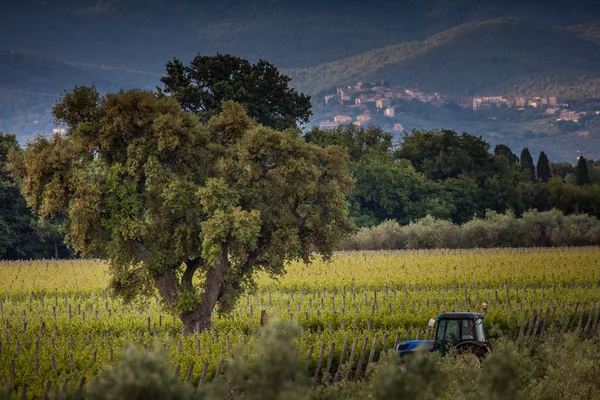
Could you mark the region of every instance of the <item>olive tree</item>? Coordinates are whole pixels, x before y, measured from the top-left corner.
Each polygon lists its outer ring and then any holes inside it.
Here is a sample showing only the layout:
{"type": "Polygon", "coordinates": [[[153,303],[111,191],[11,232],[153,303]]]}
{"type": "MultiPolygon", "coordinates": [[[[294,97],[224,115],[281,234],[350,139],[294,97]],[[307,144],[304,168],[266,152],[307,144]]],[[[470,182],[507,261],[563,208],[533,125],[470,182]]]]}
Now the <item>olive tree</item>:
{"type": "Polygon", "coordinates": [[[271,275],[281,275],[290,260],[310,261],[315,254],[330,256],[341,238],[352,230],[344,197],[354,184],[346,172],[347,153],[337,146],[322,148],[308,143],[293,129],[283,132],[261,126],[247,115],[242,106],[232,102],[223,102],[221,113],[203,125],[195,114],[183,111],[175,99],[137,90],[99,96],[95,88],[80,87],[63,97],[53,110],[56,122],[68,126],[67,133],[49,138],[39,137],[28,144],[22,160],[24,175],[23,191],[30,206],[42,216],[64,215],[68,242],[84,256],[102,257],[109,260],[114,290],[129,300],[158,291],[167,306],[180,317],[187,329],[207,329],[216,305],[222,313],[231,310],[240,294],[254,285],[254,273],[260,269],[271,275]]]}

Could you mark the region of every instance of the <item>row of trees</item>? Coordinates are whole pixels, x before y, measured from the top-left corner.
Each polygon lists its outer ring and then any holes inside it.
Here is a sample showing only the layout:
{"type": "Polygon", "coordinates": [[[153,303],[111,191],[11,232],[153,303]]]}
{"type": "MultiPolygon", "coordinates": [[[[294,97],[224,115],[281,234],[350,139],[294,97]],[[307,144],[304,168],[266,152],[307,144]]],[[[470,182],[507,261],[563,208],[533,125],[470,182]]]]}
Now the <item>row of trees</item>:
{"type": "Polygon", "coordinates": [[[516,218],[513,213],[499,214],[493,211],[487,212],[484,218],[476,218],[462,225],[453,224],[449,221],[436,219],[430,216],[412,222],[406,225],[400,225],[395,221],[389,220],[370,228],[364,227],[343,242],[342,248],[346,250],[380,250],[454,248],[534,247],[595,246],[600,245],[600,221],[595,217],[583,214],[575,215],[565,215],[557,210],[543,212],[533,211],[524,212],[522,218],[516,218]]]}
{"type": "Polygon", "coordinates": [[[376,127],[357,127],[349,124],[330,131],[314,128],[307,133],[306,140],[321,145],[339,145],[349,150],[351,175],[355,180],[355,188],[348,198],[353,218],[358,226],[371,226],[390,218],[404,224],[428,216],[463,224],[476,216],[483,217],[488,209],[502,213],[512,209],[518,216],[531,209],[546,211],[556,208],[565,213],[587,213],[600,217],[600,164],[580,157],[576,168],[568,163],[551,163],[545,153],[541,152],[536,165],[526,147],[518,158],[506,145],[497,145],[492,154],[488,143],[479,137],[449,130],[433,131],[415,131],[404,134],[400,142],[394,143],[393,136],[376,127]]]}

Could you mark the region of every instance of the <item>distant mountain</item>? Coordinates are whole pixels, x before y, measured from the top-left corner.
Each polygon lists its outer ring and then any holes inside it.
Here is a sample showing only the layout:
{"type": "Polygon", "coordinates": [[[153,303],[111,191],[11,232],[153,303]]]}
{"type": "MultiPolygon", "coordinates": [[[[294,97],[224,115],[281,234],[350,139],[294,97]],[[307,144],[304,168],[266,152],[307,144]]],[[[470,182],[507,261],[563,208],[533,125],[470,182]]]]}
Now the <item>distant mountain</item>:
{"type": "Polygon", "coordinates": [[[101,90],[117,90],[118,86],[96,75],[75,66],[47,57],[42,57],[29,53],[0,50],[0,131],[19,133],[21,138],[28,136],[36,132],[49,132],[53,126],[51,114],[51,107],[61,94],[72,89],[76,85],[90,85],[94,84],[101,90]]]}
{"type": "Polygon", "coordinates": [[[417,42],[406,42],[366,52],[357,56],[311,68],[286,70],[295,87],[304,92],[317,93],[361,80],[372,81],[384,80],[389,84],[416,87],[428,93],[438,92],[451,95],[502,95],[551,94],[566,98],[600,97],[600,41],[593,25],[587,25],[570,28],[555,27],[512,18],[503,18],[488,21],[465,24],[437,34],[426,40],[417,42]]]}
{"type": "Polygon", "coordinates": [[[501,17],[517,17],[555,26],[577,25],[597,21],[600,14],[597,0],[331,0],[219,0],[77,0],[21,0],[17,2],[4,1],[0,6],[0,47],[28,51],[71,62],[110,66],[159,73],[163,72],[165,62],[175,56],[188,60],[199,52],[210,54],[217,52],[230,53],[253,60],[264,58],[282,68],[308,67],[349,57],[372,49],[407,41],[422,41],[435,34],[458,25],[501,17]]]}
{"type": "Polygon", "coordinates": [[[231,53],[253,61],[265,59],[290,72],[300,90],[316,93],[359,79],[381,79],[449,94],[504,92],[553,91],[565,95],[593,93],[598,85],[597,74],[592,65],[598,65],[598,55],[600,8],[596,0],[250,0],[77,0],[21,0],[0,2],[0,48],[15,50],[0,53],[0,129],[26,137],[36,132],[47,132],[53,127],[49,109],[60,94],[78,84],[96,83],[102,90],[137,87],[151,89],[157,86],[167,60],[177,57],[187,62],[197,54],[231,53]]]}

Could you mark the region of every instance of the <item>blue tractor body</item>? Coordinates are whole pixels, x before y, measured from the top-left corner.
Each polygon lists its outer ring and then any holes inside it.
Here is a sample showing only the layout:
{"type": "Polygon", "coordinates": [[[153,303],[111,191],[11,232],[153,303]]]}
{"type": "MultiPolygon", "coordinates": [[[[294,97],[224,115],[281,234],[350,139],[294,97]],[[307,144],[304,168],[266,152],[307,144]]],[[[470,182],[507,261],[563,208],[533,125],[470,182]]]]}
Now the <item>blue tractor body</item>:
{"type": "Polygon", "coordinates": [[[438,315],[434,340],[416,340],[406,341],[399,343],[396,349],[401,356],[411,353],[422,347],[424,350],[432,352],[436,351],[444,355],[451,349],[455,349],[458,353],[464,353],[468,352],[477,355],[480,359],[485,357],[491,350],[490,344],[487,340],[483,322],[484,314],[468,312],[449,312],[438,315]]]}

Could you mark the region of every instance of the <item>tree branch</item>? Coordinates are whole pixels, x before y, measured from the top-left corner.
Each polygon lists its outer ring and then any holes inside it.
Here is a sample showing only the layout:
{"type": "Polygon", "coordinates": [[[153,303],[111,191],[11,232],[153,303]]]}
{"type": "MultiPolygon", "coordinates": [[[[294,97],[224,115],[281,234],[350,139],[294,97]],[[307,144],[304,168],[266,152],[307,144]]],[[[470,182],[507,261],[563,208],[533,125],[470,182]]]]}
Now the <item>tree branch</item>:
{"type": "Polygon", "coordinates": [[[192,288],[192,283],[193,277],[195,273],[203,264],[203,259],[199,257],[194,259],[186,261],[186,268],[182,276],[181,283],[182,287],[187,288],[192,288]]]}
{"type": "Polygon", "coordinates": [[[139,241],[133,240],[129,240],[129,244],[131,251],[136,258],[138,258],[139,261],[143,261],[149,258],[150,256],[149,252],[144,245],[144,244],[139,241]]]}

